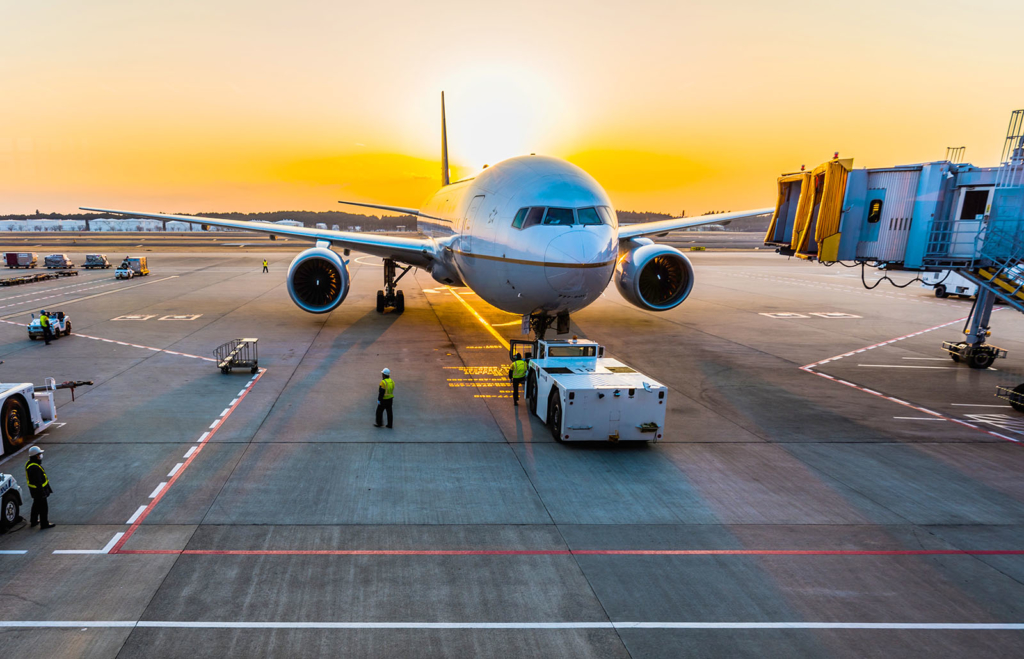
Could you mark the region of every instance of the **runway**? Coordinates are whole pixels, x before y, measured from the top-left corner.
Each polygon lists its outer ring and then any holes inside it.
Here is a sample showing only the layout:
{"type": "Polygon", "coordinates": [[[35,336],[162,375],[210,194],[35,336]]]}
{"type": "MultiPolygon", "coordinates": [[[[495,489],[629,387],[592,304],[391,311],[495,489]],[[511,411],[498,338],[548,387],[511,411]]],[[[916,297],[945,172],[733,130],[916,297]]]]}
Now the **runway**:
{"type": "MultiPolygon", "coordinates": [[[[666,437],[657,444],[558,444],[525,406],[511,407],[505,341],[519,337],[519,318],[496,310],[466,289],[444,287],[420,271],[403,278],[406,313],[377,315],[373,300],[383,275],[377,258],[352,254],[352,290],[342,306],[328,315],[306,315],[288,300],[283,273],[301,243],[275,244],[273,251],[190,242],[165,250],[151,238],[150,277],[114,283],[110,271],[83,271],[76,281],[43,282],[0,291],[0,356],[4,382],[93,379],[96,386],[58,395],[60,423],[38,439],[54,491],[49,510],[57,528],[43,532],[23,524],[0,536],[0,626],[5,654],[37,652],[56,657],[396,656],[749,657],[1002,657],[1017,653],[1024,637],[1024,418],[994,397],[995,387],[1024,383],[1024,318],[1008,308],[993,314],[993,343],[1010,351],[988,371],[954,365],[939,345],[958,336],[971,301],[936,298],[920,287],[862,289],[859,271],[815,266],[760,251],[692,252],[697,279],[692,296],[677,309],[657,315],[631,307],[611,286],[600,300],[573,317],[572,333],[604,343],[611,355],[670,387],[666,437]],[[259,338],[260,372],[221,374],[211,358],[215,346],[242,336],[259,338]],[[67,311],[75,333],[48,346],[28,340],[24,326],[39,308],[67,311]],[[394,430],[372,427],[379,370],[387,366],[397,381],[394,430]]],[[[24,486],[24,453],[0,462],[24,486]]]]}

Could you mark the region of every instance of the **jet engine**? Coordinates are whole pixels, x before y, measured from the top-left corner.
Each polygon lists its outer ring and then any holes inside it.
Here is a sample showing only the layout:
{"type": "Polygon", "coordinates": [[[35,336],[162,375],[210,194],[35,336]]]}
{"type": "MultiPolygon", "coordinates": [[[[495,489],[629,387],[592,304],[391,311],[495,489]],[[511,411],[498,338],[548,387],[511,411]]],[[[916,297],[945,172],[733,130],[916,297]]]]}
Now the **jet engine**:
{"type": "Polygon", "coordinates": [[[346,264],[338,254],[326,247],[315,247],[300,253],[290,264],[287,275],[287,289],[292,300],[302,309],[311,313],[327,313],[336,308],[347,296],[350,286],[350,279],[346,264]]]}
{"type": "Polygon", "coordinates": [[[626,252],[617,263],[615,281],[624,298],[636,306],[646,310],[663,311],[671,309],[683,302],[692,290],[694,273],[691,263],[683,253],[669,246],[654,244],[645,239],[633,240],[640,245],[626,252]]]}

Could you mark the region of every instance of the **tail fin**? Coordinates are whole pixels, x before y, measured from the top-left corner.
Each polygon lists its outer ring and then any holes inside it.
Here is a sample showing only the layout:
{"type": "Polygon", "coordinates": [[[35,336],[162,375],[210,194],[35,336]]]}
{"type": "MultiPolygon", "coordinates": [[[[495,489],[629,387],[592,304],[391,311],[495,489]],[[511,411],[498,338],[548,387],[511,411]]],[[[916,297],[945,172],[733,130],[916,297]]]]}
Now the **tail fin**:
{"type": "Polygon", "coordinates": [[[442,157],[442,186],[450,185],[450,179],[448,153],[446,130],[444,94],[443,90],[441,95],[442,107],[442,157]]]}

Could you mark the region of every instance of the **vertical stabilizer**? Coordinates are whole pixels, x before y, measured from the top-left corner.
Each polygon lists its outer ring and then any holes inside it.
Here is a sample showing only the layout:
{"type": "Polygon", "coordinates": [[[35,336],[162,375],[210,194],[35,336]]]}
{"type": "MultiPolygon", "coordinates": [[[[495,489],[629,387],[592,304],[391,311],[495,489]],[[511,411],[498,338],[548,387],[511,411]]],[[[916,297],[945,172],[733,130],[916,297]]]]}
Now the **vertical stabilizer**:
{"type": "Polygon", "coordinates": [[[441,179],[442,186],[446,186],[450,184],[450,179],[448,153],[446,130],[445,107],[443,90],[441,95],[442,105],[442,134],[441,138],[442,144],[442,181],[441,179]]]}

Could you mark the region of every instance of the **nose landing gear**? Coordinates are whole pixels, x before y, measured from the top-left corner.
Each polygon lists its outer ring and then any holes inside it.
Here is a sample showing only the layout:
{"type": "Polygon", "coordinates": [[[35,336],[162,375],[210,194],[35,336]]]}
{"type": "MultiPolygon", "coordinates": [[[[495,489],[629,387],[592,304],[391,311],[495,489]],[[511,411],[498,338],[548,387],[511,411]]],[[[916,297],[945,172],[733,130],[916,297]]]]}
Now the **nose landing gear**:
{"type": "Polygon", "coordinates": [[[377,292],[376,309],[378,313],[384,313],[387,308],[393,308],[396,313],[404,313],[404,295],[402,291],[396,289],[397,282],[410,270],[412,266],[399,267],[395,260],[384,258],[384,289],[377,292]],[[402,274],[395,275],[400,269],[402,274]]]}
{"type": "Polygon", "coordinates": [[[539,313],[531,314],[529,320],[530,326],[538,340],[543,340],[547,329],[555,324],[557,334],[566,334],[570,331],[569,318],[569,314],[566,310],[554,316],[543,313],[539,313]]]}

